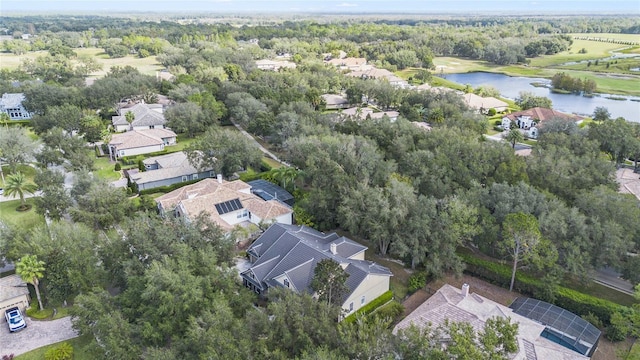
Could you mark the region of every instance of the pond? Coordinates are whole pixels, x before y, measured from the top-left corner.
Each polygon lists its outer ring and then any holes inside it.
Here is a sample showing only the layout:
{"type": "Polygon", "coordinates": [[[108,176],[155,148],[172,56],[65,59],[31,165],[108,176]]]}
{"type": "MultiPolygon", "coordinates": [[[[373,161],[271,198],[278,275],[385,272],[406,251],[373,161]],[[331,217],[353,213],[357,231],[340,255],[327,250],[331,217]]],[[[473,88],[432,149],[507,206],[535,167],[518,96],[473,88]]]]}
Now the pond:
{"type": "Polygon", "coordinates": [[[475,88],[482,85],[488,85],[497,89],[504,98],[514,99],[518,97],[520,92],[524,91],[533,93],[537,96],[545,96],[552,100],[553,108],[562,112],[579,114],[585,116],[591,116],[596,107],[606,107],[613,118],[621,117],[634,122],[640,122],[640,98],[628,96],[601,94],[591,97],[587,97],[571,94],[559,94],[551,92],[548,87],[536,87],[530,84],[537,83],[550,84],[550,80],[541,78],[521,77],[511,77],[507,75],[483,72],[473,72],[471,73],[447,74],[442,76],[448,80],[463,84],[469,84],[475,88]],[[608,97],[621,98],[625,100],[615,100],[608,97]]]}

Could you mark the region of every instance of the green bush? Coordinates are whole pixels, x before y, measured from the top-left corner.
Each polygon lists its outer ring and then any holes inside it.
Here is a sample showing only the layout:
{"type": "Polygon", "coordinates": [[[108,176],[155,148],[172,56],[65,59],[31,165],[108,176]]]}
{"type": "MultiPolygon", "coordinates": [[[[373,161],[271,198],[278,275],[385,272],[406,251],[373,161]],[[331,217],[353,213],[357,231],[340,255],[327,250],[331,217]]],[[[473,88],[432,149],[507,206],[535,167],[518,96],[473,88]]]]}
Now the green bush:
{"type": "Polygon", "coordinates": [[[611,315],[610,325],[606,329],[605,335],[607,339],[614,342],[621,341],[625,340],[629,334],[630,330],[629,322],[628,317],[619,312],[617,312],[611,315]]]}
{"type": "Polygon", "coordinates": [[[488,115],[491,116],[495,116],[497,112],[495,108],[490,108],[488,111],[488,115]]]}
{"type": "Polygon", "coordinates": [[[498,126],[502,125],[502,121],[500,120],[495,120],[494,123],[495,126],[498,126]]]}
{"type": "Polygon", "coordinates": [[[139,159],[138,162],[138,170],[142,172],[143,172],[147,169],[146,168],[144,164],[143,159],[139,159]]]}
{"type": "MultiPolygon", "coordinates": [[[[557,286],[553,299],[549,299],[548,301],[577,315],[582,316],[590,313],[598,318],[604,325],[609,325],[612,314],[619,312],[623,312],[628,309],[621,305],[616,304],[610,301],[598,298],[561,286],[557,286]]],[[[505,288],[509,287],[511,276],[511,267],[486,260],[476,258],[469,254],[465,254],[459,253],[459,255],[467,265],[465,272],[484,279],[494,284],[505,288]]],[[[514,286],[514,290],[526,295],[533,296],[539,296],[549,291],[549,286],[544,282],[527,275],[521,272],[517,272],[514,286]]]]}
{"type": "Polygon", "coordinates": [[[158,187],[150,189],[147,189],[139,191],[140,196],[141,195],[146,195],[156,193],[167,193],[187,185],[193,184],[199,181],[205,179],[203,178],[199,179],[197,179],[178,183],[170,185],[158,187]]]}
{"type": "Polygon", "coordinates": [[[415,292],[420,289],[425,287],[426,285],[427,276],[426,272],[416,272],[409,277],[408,284],[408,291],[410,294],[415,292]]]}
{"type": "Polygon", "coordinates": [[[57,346],[46,351],[44,356],[45,360],[69,360],[73,359],[73,348],[71,344],[67,342],[63,342],[57,346]]]}
{"type": "Polygon", "coordinates": [[[272,170],[273,169],[271,165],[266,161],[263,158],[261,161],[260,168],[262,172],[267,172],[272,170]]]}
{"type": "Polygon", "coordinates": [[[120,171],[121,169],[122,168],[120,163],[118,162],[116,162],[114,169],[116,171],[120,171]]]}
{"type": "Polygon", "coordinates": [[[373,313],[377,316],[382,318],[386,318],[390,319],[395,322],[398,317],[403,314],[405,309],[403,305],[397,301],[392,301],[385,305],[380,307],[373,313]]]}
{"type": "Polygon", "coordinates": [[[379,307],[385,304],[393,299],[393,294],[391,289],[380,296],[348,316],[342,321],[349,323],[355,321],[359,315],[367,315],[369,314],[379,307]]]}
{"type": "Polygon", "coordinates": [[[599,329],[603,330],[604,328],[604,326],[601,320],[596,316],[592,313],[589,313],[580,317],[583,317],[581,318],[587,321],[599,329]]]}

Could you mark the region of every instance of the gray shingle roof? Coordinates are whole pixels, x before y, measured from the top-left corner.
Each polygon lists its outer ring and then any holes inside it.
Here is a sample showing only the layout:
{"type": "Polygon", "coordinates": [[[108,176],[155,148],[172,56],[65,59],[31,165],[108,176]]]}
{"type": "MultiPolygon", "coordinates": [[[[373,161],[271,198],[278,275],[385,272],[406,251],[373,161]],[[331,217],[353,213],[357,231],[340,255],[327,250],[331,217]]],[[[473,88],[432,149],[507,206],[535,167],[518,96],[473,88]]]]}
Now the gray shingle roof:
{"type": "Polygon", "coordinates": [[[345,295],[345,299],[364,281],[369,274],[392,276],[391,272],[385,267],[369,261],[351,258],[367,249],[365,247],[345,237],[341,237],[335,233],[325,234],[305,226],[274,224],[253,243],[246,252],[258,258],[250,269],[244,272],[243,275],[253,273],[263,289],[269,286],[280,286],[274,279],[286,274],[295,290],[299,292],[311,292],[310,285],[317,263],[324,259],[331,259],[345,266],[345,270],[349,276],[346,283],[350,291],[345,295]],[[336,254],[331,252],[331,244],[336,244],[336,254]]]}
{"type": "Polygon", "coordinates": [[[133,126],[149,126],[164,125],[166,122],[164,115],[154,110],[146,104],[135,104],[134,106],[127,108],[119,109],[119,116],[115,116],[111,119],[114,126],[123,125],[130,125],[126,119],[126,113],[131,112],[134,114],[134,119],[131,124],[133,126]]]}

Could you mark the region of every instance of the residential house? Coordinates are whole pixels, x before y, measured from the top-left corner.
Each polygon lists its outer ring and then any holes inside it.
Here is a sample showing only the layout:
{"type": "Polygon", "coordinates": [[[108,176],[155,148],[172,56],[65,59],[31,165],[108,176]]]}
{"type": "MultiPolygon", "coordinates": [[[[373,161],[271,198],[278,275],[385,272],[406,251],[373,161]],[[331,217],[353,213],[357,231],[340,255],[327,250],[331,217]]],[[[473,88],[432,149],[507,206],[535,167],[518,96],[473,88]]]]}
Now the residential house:
{"type": "MultiPolygon", "coordinates": [[[[420,328],[428,326],[435,328],[444,325],[446,321],[465,322],[470,324],[476,332],[482,331],[487,320],[494,317],[507,318],[518,324],[518,351],[509,358],[515,360],[546,359],[563,360],[586,360],[592,355],[597,346],[600,335],[600,331],[588,322],[565,310],[550,304],[531,299],[516,299],[510,308],[475,293],[470,293],[468,284],[464,284],[461,289],[445,284],[433,295],[395,326],[394,333],[401,329],[405,329],[412,324],[420,328]]],[[[441,340],[445,346],[449,339],[444,336],[441,340]]]]}
{"type": "Polygon", "coordinates": [[[331,65],[335,66],[342,70],[359,71],[365,69],[367,62],[366,58],[344,57],[346,58],[334,58],[325,62],[331,65]]]}
{"type": "Polygon", "coordinates": [[[251,192],[258,196],[264,200],[277,200],[287,205],[292,207],[294,204],[294,199],[293,195],[286,190],[279,186],[269,181],[261,179],[250,181],[248,183],[251,187],[251,192]]]}
{"type": "Polygon", "coordinates": [[[189,181],[207,178],[216,176],[214,171],[211,169],[200,171],[190,164],[186,154],[182,151],[174,153],[148,158],[143,161],[146,170],[142,172],[137,169],[128,170],[126,173],[130,181],[136,184],[138,190],[140,191],[174,184],[189,181]]]}
{"type": "Polygon", "coordinates": [[[372,66],[369,66],[362,69],[363,70],[354,71],[346,75],[353,77],[357,77],[365,79],[372,79],[385,80],[396,87],[405,88],[409,87],[408,82],[400,78],[390,71],[385,69],[379,69],[372,66]]]}
{"type": "Polygon", "coordinates": [[[432,128],[429,123],[423,122],[411,122],[413,125],[417,127],[426,131],[431,131],[432,129],[432,128]]]}
{"type": "Polygon", "coordinates": [[[501,123],[504,130],[509,130],[512,125],[517,127],[526,131],[527,135],[532,138],[536,138],[539,134],[539,125],[548,120],[555,119],[562,119],[574,121],[578,123],[584,119],[579,116],[560,112],[552,109],[537,107],[509,114],[503,117],[501,123]]]}
{"type": "Polygon", "coordinates": [[[241,180],[229,181],[223,181],[221,174],[215,179],[208,178],[193,184],[185,186],[163,195],[156,199],[160,213],[164,215],[169,214],[189,220],[203,213],[207,214],[213,222],[220,226],[225,232],[229,233],[237,226],[250,229],[257,229],[260,223],[275,223],[292,224],[293,218],[293,209],[277,200],[265,200],[251,192],[251,186],[241,180]]]}
{"type": "Polygon", "coordinates": [[[389,280],[392,274],[386,267],[365,260],[364,254],[367,247],[335,233],[325,234],[305,226],[274,224],[259,237],[247,250],[252,266],[241,273],[244,285],[259,294],[264,295],[273,287],[283,287],[299,293],[314,293],[310,286],[317,263],[325,259],[336,261],[348,275],[346,282],[348,290],[343,298],[342,306],[345,316],[356,311],[389,290],[389,280]]]}
{"type": "Polygon", "coordinates": [[[117,116],[112,117],[112,124],[116,132],[121,132],[133,130],[158,129],[164,129],[166,121],[163,112],[163,106],[160,104],[155,104],[135,103],[119,108],[117,116]],[[127,120],[127,113],[132,113],[133,119],[131,123],[127,120]]]}
{"type": "Polygon", "coordinates": [[[173,82],[176,78],[176,76],[171,73],[166,69],[162,69],[164,70],[158,71],[156,73],[156,77],[157,81],[166,81],[173,82]]]}
{"type": "MultiPolygon", "coordinates": [[[[0,278],[0,313],[3,314],[5,310],[13,307],[19,307],[22,311],[30,306],[30,300],[29,291],[26,283],[19,276],[15,274],[0,278]]],[[[0,321],[4,321],[4,316],[0,316],[1,320],[0,321]]]]}
{"type": "Polygon", "coordinates": [[[117,134],[113,134],[108,146],[110,158],[116,160],[125,156],[130,156],[158,152],[163,150],[168,146],[176,144],[176,139],[177,135],[172,131],[165,129],[148,129],[146,130],[135,130],[117,134]]]}
{"type": "Polygon", "coordinates": [[[0,112],[4,112],[8,115],[10,120],[28,120],[32,118],[32,114],[28,112],[22,104],[25,99],[24,93],[4,93],[0,99],[0,112]]]}
{"type": "Polygon", "coordinates": [[[375,113],[373,109],[366,107],[353,107],[341,111],[342,119],[350,119],[358,121],[369,119],[383,119],[386,115],[392,122],[397,120],[400,112],[394,111],[380,111],[375,113]]]}
{"type": "Polygon", "coordinates": [[[506,111],[508,107],[507,103],[501,100],[497,99],[493,97],[482,97],[472,93],[468,93],[463,95],[463,100],[470,108],[475,110],[483,114],[487,114],[490,109],[495,109],[496,112],[502,112],[506,111]]]}
{"type": "Polygon", "coordinates": [[[325,109],[330,110],[341,109],[345,109],[350,106],[349,102],[343,95],[327,94],[321,95],[325,103],[325,109]]]}
{"type": "Polygon", "coordinates": [[[278,60],[260,59],[262,60],[256,60],[256,67],[261,70],[265,70],[276,71],[280,70],[282,68],[289,68],[296,69],[296,64],[292,62],[288,61],[278,60]]]}

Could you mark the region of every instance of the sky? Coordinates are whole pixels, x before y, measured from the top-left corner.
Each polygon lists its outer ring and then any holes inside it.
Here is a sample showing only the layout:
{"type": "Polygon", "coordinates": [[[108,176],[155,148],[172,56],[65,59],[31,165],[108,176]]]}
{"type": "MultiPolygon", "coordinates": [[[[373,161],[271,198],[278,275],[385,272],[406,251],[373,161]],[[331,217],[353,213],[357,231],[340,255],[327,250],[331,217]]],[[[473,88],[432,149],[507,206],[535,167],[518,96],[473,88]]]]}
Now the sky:
{"type": "Polygon", "coordinates": [[[127,1],[117,0],[0,0],[0,16],[6,13],[18,12],[25,13],[80,13],[101,14],[105,12],[115,12],[119,13],[136,12],[227,13],[244,13],[256,15],[274,13],[406,13],[412,14],[453,13],[467,14],[471,13],[494,14],[514,13],[527,14],[640,14],[640,0],[428,0],[131,0],[127,1]]]}

